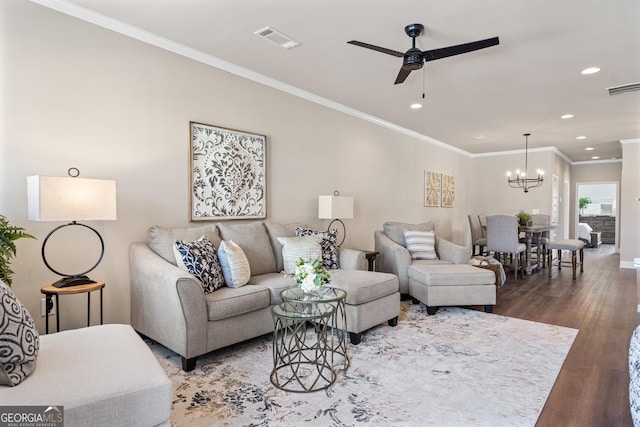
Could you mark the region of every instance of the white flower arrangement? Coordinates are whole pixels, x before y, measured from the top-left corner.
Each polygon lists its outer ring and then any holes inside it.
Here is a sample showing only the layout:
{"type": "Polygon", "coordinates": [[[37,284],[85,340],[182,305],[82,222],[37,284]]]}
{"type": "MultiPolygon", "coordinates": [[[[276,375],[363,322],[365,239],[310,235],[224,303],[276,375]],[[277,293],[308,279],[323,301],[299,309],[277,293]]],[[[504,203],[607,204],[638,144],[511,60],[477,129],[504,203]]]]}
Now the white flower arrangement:
{"type": "Polygon", "coordinates": [[[310,292],[323,285],[329,283],[330,279],[330,276],[326,268],[323,266],[322,259],[318,258],[313,260],[300,258],[296,262],[296,269],[293,275],[294,279],[300,288],[305,292],[310,292]]]}

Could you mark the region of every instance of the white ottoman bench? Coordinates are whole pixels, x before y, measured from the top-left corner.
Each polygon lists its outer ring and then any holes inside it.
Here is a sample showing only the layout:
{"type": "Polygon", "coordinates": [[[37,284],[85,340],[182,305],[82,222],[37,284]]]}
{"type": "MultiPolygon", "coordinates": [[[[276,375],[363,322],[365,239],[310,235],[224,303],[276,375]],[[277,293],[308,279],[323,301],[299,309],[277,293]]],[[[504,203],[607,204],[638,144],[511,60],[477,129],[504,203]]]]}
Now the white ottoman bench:
{"type": "Polygon", "coordinates": [[[35,371],[15,387],[0,387],[0,401],[2,405],[39,406],[62,406],[64,410],[64,427],[161,426],[170,426],[169,420],[172,396],[172,384],[149,348],[129,325],[109,324],[65,331],[53,334],[40,336],[40,346],[35,371]]]}
{"type": "Polygon", "coordinates": [[[427,307],[427,313],[431,315],[436,313],[438,306],[483,305],[485,312],[491,313],[496,302],[496,277],[493,271],[462,264],[449,264],[429,265],[413,264],[408,268],[409,284],[409,292],[413,299],[424,303],[427,307]]]}

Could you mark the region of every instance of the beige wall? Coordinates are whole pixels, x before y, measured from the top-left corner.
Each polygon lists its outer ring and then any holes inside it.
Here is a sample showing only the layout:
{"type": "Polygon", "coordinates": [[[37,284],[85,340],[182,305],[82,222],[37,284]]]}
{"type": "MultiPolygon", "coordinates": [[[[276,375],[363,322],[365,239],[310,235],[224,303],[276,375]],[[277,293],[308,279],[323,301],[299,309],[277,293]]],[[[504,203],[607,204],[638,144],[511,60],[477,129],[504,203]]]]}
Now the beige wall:
{"type": "MultiPolygon", "coordinates": [[[[241,78],[114,33],[29,2],[11,0],[0,2],[1,78],[2,91],[0,145],[0,212],[16,225],[26,227],[38,240],[19,240],[13,289],[35,318],[41,331],[45,321],[40,315],[40,287],[57,279],[44,265],[39,254],[43,238],[59,223],[42,223],[27,221],[26,177],[34,174],[64,176],[69,167],[77,167],[84,178],[109,178],[117,181],[118,220],[92,223],[101,233],[107,246],[104,261],[90,276],[105,280],[105,323],[129,322],[129,294],[128,249],[130,242],[143,240],[149,225],[186,226],[188,222],[188,128],[189,120],[267,135],[268,218],[279,222],[302,221],[325,228],[329,221],[317,221],[317,196],[339,190],[341,194],[355,197],[355,220],[344,220],[348,229],[346,247],[373,249],[373,232],[387,220],[414,222],[435,220],[439,234],[464,244],[467,237],[468,183],[464,178],[472,159],[453,152],[241,78]],[[423,207],[423,178],[425,169],[456,176],[456,206],[452,209],[423,207]]],[[[85,325],[85,295],[63,297],[62,329],[85,325]]],[[[68,272],[79,272],[87,264],[67,259],[68,272]]],[[[69,243],[88,245],[81,238],[69,243]]],[[[91,301],[97,310],[97,297],[91,301]]]]}
{"type": "Polygon", "coordinates": [[[633,262],[635,258],[640,258],[640,202],[635,198],[640,197],[640,139],[623,141],[623,146],[622,187],[620,193],[620,216],[623,227],[620,240],[620,249],[621,265],[628,268],[633,268],[633,262]]]}
{"type": "MultiPolygon", "coordinates": [[[[40,287],[57,279],[45,267],[39,254],[43,238],[59,223],[40,223],[27,221],[26,177],[34,174],[64,176],[69,167],[79,167],[83,177],[116,179],[118,188],[118,221],[92,223],[103,235],[107,249],[103,262],[90,276],[105,280],[105,322],[129,322],[129,277],[127,251],[132,241],[143,240],[150,225],[188,226],[188,122],[194,121],[267,135],[268,218],[280,222],[301,221],[324,228],[329,222],[316,220],[317,196],[337,191],[355,198],[355,220],[344,220],[348,229],[347,247],[373,248],[373,232],[387,220],[414,222],[434,220],[439,234],[462,244],[469,244],[468,212],[514,213],[521,209],[551,212],[550,170],[560,175],[560,183],[571,178],[571,168],[552,151],[530,153],[529,164],[547,170],[545,185],[528,193],[506,187],[505,170],[523,166],[523,154],[472,158],[246,80],[25,1],[0,1],[0,213],[38,237],[38,241],[19,240],[13,289],[34,316],[40,330],[44,331],[44,319],[40,315],[40,287]],[[423,207],[425,170],[456,176],[456,206],[452,209],[423,207]]],[[[86,296],[78,295],[63,298],[62,329],[84,326],[86,296]]],[[[625,149],[625,170],[622,187],[638,192],[638,148],[625,149]],[[625,187],[626,176],[637,183],[625,187]]],[[[640,254],[637,246],[640,238],[636,222],[628,241],[630,250],[621,249],[621,263],[640,254]]],[[[57,253],[73,273],[87,265],[67,255],[62,246],[57,253]]],[[[623,211],[624,218],[637,218],[637,211],[623,211]]],[[[76,239],[71,241],[83,250],[86,240],[76,239]]],[[[97,298],[92,298],[93,308],[97,310],[97,298]]]]}

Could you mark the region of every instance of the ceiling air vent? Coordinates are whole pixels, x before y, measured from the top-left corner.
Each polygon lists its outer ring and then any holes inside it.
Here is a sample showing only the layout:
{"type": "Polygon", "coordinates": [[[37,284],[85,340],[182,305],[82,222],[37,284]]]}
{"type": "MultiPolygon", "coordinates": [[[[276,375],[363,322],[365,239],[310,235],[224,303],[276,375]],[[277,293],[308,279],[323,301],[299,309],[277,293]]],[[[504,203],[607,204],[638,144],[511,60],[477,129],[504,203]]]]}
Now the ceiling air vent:
{"type": "Polygon", "coordinates": [[[635,83],[628,84],[612,87],[607,88],[607,90],[610,96],[629,92],[638,91],[640,90],[640,81],[635,83]]]}
{"type": "Polygon", "coordinates": [[[278,31],[270,27],[266,27],[254,33],[254,34],[280,46],[285,49],[290,49],[299,46],[301,43],[278,31]]]}

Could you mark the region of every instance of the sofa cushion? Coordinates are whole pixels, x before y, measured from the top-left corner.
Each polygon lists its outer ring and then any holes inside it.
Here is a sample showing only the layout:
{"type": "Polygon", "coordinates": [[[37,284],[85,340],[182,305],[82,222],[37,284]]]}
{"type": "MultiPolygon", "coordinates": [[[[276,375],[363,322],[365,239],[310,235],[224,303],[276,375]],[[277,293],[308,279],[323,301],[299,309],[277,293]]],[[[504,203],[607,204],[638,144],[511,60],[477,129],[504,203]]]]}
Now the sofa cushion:
{"type": "Polygon", "coordinates": [[[269,221],[265,221],[263,224],[267,231],[273,250],[276,260],[276,271],[278,272],[283,271],[284,267],[283,264],[282,251],[283,245],[278,241],[278,237],[296,237],[295,228],[298,227],[304,227],[304,225],[299,223],[284,224],[280,224],[269,221]]]}
{"type": "Polygon", "coordinates": [[[175,240],[190,241],[194,241],[198,239],[202,236],[206,236],[213,244],[214,246],[218,247],[221,240],[216,226],[212,224],[207,224],[199,227],[192,227],[174,228],[162,227],[155,225],[149,228],[147,234],[147,244],[153,251],[172,264],[177,265],[173,250],[175,240]]]}
{"type": "Polygon", "coordinates": [[[251,275],[251,271],[249,261],[241,248],[231,240],[226,241],[223,239],[218,250],[218,255],[222,269],[224,280],[227,286],[233,288],[238,288],[248,283],[251,275]]]}
{"type": "Polygon", "coordinates": [[[429,222],[417,224],[412,224],[397,222],[385,222],[383,225],[383,229],[386,236],[388,237],[396,243],[406,248],[406,243],[404,235],[404,230],[417,231],[435,231],[435,227],[433,223],[429,222]]]}
{"type": "Polygon", "coordinates": [[[357,270],[336,270],[331,272],[331,280],[329,286],[336,287],[345,290],[347,294],[345,302],[350,305],[360,305],[383,297],[399,291],[399,284],[397,276],[389,273],[385,273],[357,270]]]}
{"type": "Polygon", "coordinates": [[[270,306],[270,294],[268,288],[255,286],[244,286],[236,289],[225,287],[213,293],[206,295],[205,298],[207,309],[208,321],[214,321],[224,319],[258,310],[270,306]]]}
{"type": "Polygon", "coordinates": [[[39,336],[33,320],[29,313],[16,297],[10,288],[0,280],[0,386],[16,386],[24,380],[35,370],[39,347],[39,336]]]}
{"type": "Polygon", "coordinates": [[[178,267],[194,275],[200,282],[206,295],[225,285],[225,280],[221,266],[214,245],[206,236],[201,236],[197,241],[188,242],[177,240],[174,245],[174,254],[178,267]]]}
{"type": "Polygon", "coordinates": [[[296,227],[295,231],[297,236],[319,235],[322,239],[321,245],[322,247],[322,258],[324,267],[328,269],[340,269],[337,245],[337,229],[333,229],[326,231],[319,231],[307,228],[300,227],[296,227]]]}
{"type": "Polygon", "coordinates": [[[309,235],[311,236],[297,237],[279,237],[278,240],[283,246],[282,252],[284,272],[288,274],[294,274],[296,270],[296,263],[300,258],[313,260],[322,258],[322,249],[320,245],[322,241],[322,237],[315,235],[309,235]]]}
{"type": "Polygon", "coordinates": [[[269,289],[270,298],[270,304],[273,305],[283,303],[279,293],[288,288],[298,286],[291,276],[284,275],[280,273],[269,273],[261,275],[253,275],[249,283],[253,286],[269,289]]]}
{"type": "Polygon", "coordinates": [[[435,233],[432,231],[423,231],[405,230],[404,235],[407,246],[406,247],[410,254],[413,260],[420,259],[426,259],[431,260],[438,259],[435,248],[435,233]]]}
{"type": "Polygon", "coordinates": [[[224,240],[233,240],[244,252],[249,262],[252,274],[257,275],[272,272],[277,272],[275,256],[265,226],[260,222],[239,222],[237,223],[226,223],[218,225],[221,236],[224,240]]]}

